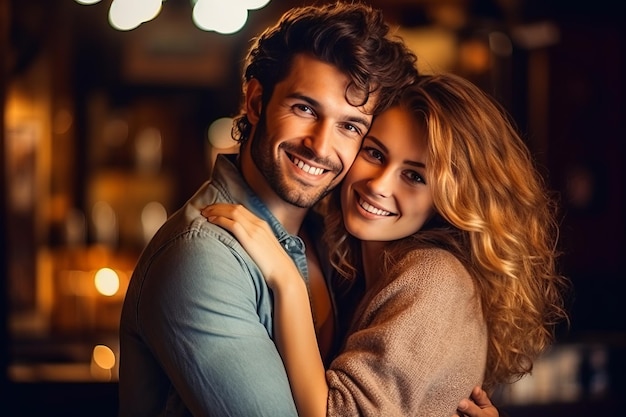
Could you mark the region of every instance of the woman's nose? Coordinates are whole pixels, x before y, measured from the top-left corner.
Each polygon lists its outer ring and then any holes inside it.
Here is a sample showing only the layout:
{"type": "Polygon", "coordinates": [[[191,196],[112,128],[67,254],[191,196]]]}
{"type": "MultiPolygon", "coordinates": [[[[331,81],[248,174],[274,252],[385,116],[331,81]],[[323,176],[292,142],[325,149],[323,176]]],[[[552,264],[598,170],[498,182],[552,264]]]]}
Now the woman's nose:
{"type": "Polygon", "coordinates": [[[369,188],[373,195],[377,195],[383,197],[389,197],[393,192],[393,177],[392,172],[386,169],[382,168],[377,171],[367,183],[368,188],[369,188]]]}

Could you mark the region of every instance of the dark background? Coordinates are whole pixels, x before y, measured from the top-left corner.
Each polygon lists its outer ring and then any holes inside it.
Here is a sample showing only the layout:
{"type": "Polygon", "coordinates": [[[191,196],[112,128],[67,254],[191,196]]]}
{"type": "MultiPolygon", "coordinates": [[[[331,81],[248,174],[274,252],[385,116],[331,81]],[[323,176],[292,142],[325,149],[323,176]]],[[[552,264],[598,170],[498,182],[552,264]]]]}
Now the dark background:
{"type": "MultiPolygon", "coordinates": [[[[467,76],[502,101],[518,123],[545,173],[548,183],[560,196],[563,217],[561,231],[561,271],[573,281],[573,292],[568,302],[572,323],[559,329],[557,344],[581,346],[583,354],[589,346],[602,346],[608,353],[609,388],[598,398],[587,391],[592,377],[583,361],[579,374],[582,390],[576,402],[503,407],[511,416],[620,415],[616,402],[626,391],[626,316],[622,308],[626,232],[624,167],[625,153],[624,15],[618,2],[603,0],[593,2],[488,0],[448,1],[418,0],[378,0],[369,2],[383,10],[390,21],[410,28],[437,24],[432,10],[443,2],[463,14],[465,23],[456,31],[459,40],[482,39],[485,30],[499,30],[514,36],[517,29],[548,22],[559,30],[559,39],[545,46],[530,47],[515,43],[512,56],[495,61],[487,73],[471,73],[458,66],[457,72],[467,76]]],[[[143,27],[127,33],[112,31],[106,20],[107,0],[92,6],[81,6],[69,0],[1,0],[0,5],[0,60],[4,72],[0,85],[0,98],[4,98],[12,82],[31,69],[42,55],[49,57],[53,107],[67,99],[76,116],[71,140],[54,144],[59,161],[51,170],[53,186],[69,196],[73,206],[86,207],[91,174],[99,167],[89,163],[90,144],[89,105],[94,93],[104,92],[112,108],[135,109],[144,118],[168,119],[163,128],[172,139],[164,144],[164,165],[173,184],[167,205],[170,210],[183,203],[207,177],[206,162],[203,158],[208,123],[215,118],[235,114],[239,100],[240,60],[251,36],[292,5],[308,3],[274,0],[265,8],[251,13],[249,25],[239,34],[228,36],[226,42],[193,28],[188,32],[173,32],[197,43],[208,42],[211,53],[194,63],[209,73],[212,67],[209,58],[220,62],[215,77],[198,78],[191,66],[151,67],[148,59],[133,70],[129,64],[132,44],[140,44],[146,32],[178,14],[191,14],[188,0],[166,0],[160,16],[143,27]]],[[[7,174],[5,131],[1,128],[0,162],[3,190],[0,210],[2,225],[0,298],[3,308],[0,317],[0,333],[6,342],[0,344],[0,367],[3,371],[0,389],[0,414],[9,416],[48,415],[115,416],[118,390],[115,382],[93,383],[47,381],[15,382],[10,379],[7,371],[11,362],[34,349],[13,335],[8,326],[13,309],[10,298],[9,266],[16,257],[33,255],[34,248],[12,238],[20,221],[8,213],[6,187],[12,179],[7,174]]],[[[122,151],[100,161],[102,167],[124,168],[129,156],[122,151]]],[[[44,244],[52,248],[63,246],[54,222],[49,223],[44,244]]]]}

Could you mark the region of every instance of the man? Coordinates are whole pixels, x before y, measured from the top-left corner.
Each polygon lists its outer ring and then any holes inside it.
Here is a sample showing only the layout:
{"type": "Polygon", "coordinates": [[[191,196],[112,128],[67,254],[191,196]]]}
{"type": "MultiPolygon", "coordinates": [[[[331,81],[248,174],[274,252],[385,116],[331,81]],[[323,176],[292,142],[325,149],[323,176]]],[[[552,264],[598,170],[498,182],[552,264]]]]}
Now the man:
{"type": "Polygon", "coordinates": [[[297,416],[283,364],[273,341],[271,293],[257,267],[233,236],[206,221],[199,210],[214,202],[240,203],[268,222],[310,286],[317,327],[323,333],[330,308],[329,300],[323,296],[325,283],[312,251],[305,255],[305,246],[298,236],[309,208],[340,182],[353,161],[374,116],[388,106],[394,94],[415,77],[415,57],[400,42],[387,39],[388,29],[380,13],[364,5],[333,5],[299,8],[286,13],[276,25],[262,33],[250,50],[245,67],[242,112],[235,125],[242,145],[238,159],[219,156],[211,179],[186,204],[167,221],[145,249],[134,272],[126,295],[120,326],[121,357],[119,390],[120,416],[297,416]]]}

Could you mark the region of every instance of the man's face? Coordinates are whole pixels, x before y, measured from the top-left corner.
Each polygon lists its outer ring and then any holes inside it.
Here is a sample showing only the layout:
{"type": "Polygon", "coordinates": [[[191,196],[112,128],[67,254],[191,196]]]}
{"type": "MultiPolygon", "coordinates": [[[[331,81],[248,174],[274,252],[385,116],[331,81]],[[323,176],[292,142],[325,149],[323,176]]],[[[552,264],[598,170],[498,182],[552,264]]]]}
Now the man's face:
{"type": "Polygon", "coordinates": [[[344,94],[349,84],[349,78],[332,65],[303,54],[295,57],[290,71],[286,78],[277,84],[267,106],[263,109],[254,129],[250,145],[251,157],[263,178],[247,178],[251,185],[268,204],[268,199],[277,197],[295,206],[305,208],[311,207],[340,182],[356,157],[363,137],[368,131],[373,117],[366,112],[371,108],[357,108],[348,103],[344,94]]]}

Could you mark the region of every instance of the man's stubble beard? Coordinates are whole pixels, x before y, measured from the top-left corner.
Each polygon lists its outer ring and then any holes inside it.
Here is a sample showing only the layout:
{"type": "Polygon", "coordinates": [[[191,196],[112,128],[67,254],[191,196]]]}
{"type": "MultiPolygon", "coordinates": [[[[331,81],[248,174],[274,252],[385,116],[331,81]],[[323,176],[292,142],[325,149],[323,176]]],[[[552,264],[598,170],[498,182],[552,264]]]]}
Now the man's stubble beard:
{"type": "MultiPolygon", "coordinates": [[[[268,139],[266,126],[265,113],[260,114],[259,122],[254,132],[250,146],[251,158],[271,189],[283,200],[288,203],[301,208],[310,208],[331,191],[334,187],[330,184],[322,189],[312,193],[307,193],[303,190],[308,187],[305,183],[299,188],[290,185],[280,168],[280,164],[275,161],[271,146],[267,146],[268,139]]],[[[278,146],[283,147],[284,143],[278,146]]]]}

